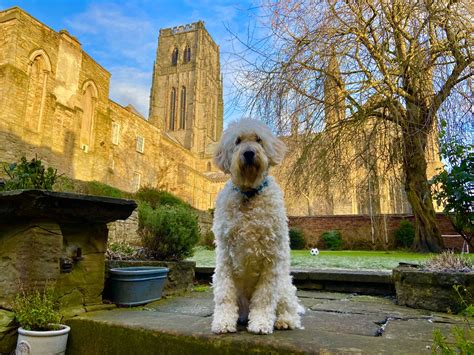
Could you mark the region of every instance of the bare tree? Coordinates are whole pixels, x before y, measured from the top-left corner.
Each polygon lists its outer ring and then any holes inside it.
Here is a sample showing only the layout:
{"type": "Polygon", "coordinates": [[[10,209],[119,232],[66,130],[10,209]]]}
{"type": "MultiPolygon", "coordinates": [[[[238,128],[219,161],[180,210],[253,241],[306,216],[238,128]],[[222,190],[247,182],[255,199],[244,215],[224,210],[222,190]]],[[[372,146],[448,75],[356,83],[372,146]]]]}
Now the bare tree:
{"type": "Polygon", "coordinates": [[[320,169],[334,169],[334,177],[341,167],[356,163],[369,146],[377,148],[377,159],[397,164],[385,164],[385,168],[400,164],[406,195],[415,216],[415,250],[439,252],[443,243],[437,225],[426,171],[427,167],[426,152],[430,133],[436,133],[437,118],[456,90],[464,93],[463,100],[470,103],[456,106],[457,113],[453,118],[454,123],[465,118],[461,110],[472,108],[472,86],[466,83],[473,74],[472,7],[469,0],[279,0],[261,5],[259,15],[260,23],[254,32],[259,34],[240,41],[246,48],[241,54],[245,67],[239,83],[243,96],[250,100],[250,114],[259,114],[281,131],[298,138],[301,154],[293,166],[294,177],[313,184],[320,169]],[[362,130],[365,138],[359,140],[362,130]]]}

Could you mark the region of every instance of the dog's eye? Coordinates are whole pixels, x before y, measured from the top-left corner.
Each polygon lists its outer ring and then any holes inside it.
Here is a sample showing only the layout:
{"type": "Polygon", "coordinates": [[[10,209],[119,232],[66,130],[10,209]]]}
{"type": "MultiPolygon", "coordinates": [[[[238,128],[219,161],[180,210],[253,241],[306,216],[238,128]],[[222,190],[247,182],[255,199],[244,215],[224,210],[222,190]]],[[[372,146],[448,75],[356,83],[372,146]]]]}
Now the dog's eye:
{"type": "Polygon", "coordinates": [[[241,143],[241,139],[242,138],[238,137],[235,142],[236,145],[239,145],[241,143]]]}
{"type": "Polygon", "coordinates": [[[257,143],[261,143],[262,141],[260,137],[258,136],[256,136],[256,141],[257,143]]]}

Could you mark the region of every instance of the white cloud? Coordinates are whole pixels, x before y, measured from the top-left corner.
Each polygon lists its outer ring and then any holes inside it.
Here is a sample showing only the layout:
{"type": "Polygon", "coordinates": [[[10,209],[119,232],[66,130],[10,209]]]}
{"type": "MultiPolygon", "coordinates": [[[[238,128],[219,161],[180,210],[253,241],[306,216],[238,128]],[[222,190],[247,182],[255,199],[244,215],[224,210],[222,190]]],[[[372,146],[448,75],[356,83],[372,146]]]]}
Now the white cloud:
{"type": "Polygon", "coordinates": [[[148,118],[149,98],[152,75],[152,71],[141,71],[136,68],[121,66],[109,68],[112,75],[110,89],[110,98],[124,106],[131,104],[146,118],[148,118]]]}
{"type": "Polygon", "coordinates": [[[127,60],[135,62],[139,66],[147,65],[153,57],[155,48],[157,43],[156,36],[158,29],[140,13],[126,13],[127,9],[116,4],[108,3],[104,4],[92,4],[83,12],[78,14],[70,19],[66,20],[71,32],[78,37],[92,56],[98,56],[97,61],[113,62],[115,60],[127,60]]]}

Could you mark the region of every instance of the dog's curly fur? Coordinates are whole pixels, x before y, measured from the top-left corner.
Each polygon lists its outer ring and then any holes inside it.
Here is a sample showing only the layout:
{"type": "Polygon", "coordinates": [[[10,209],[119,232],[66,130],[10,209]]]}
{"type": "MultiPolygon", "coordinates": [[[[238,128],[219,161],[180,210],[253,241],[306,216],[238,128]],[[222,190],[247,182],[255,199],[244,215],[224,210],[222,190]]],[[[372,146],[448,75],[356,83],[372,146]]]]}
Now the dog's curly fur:
{"type": "Polygon", "coordinates": [[[236,332],[238,320],[243,323],[248,322],[248,332],[260,334],[270,334],[275,329],[288,329],[301,328],[300,314],[304,313],[304,309],[298,302],[290,274],[290,252],[287,220],[282,192],[273,178],[267,175],[269,167],[281,163],[286,149],[284,143],[273,135],[267,126],[257,120],[241,120],[229,125],[222,137],[215,155],[215,163],[223,172],[231,174],[231,179],[217,197],[214,221],[212,229],[216,237],[216,268],[213,277],[214,300],[215,304],[212,326],[213,333],[236,332]]]}

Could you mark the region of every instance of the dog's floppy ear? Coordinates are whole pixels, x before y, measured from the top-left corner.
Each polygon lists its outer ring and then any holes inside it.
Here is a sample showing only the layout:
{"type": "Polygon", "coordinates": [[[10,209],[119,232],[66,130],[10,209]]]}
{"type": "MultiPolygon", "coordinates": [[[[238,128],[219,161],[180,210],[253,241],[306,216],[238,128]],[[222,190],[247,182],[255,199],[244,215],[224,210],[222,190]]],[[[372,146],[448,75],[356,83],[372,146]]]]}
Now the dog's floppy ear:
{"type": "Polygon", "coordinates": [[[225,137],[222,137],[216,150],[214,154],[214,162],[217,167],[225,173],[230,173],[230,163],[231,165],[229,154],[226,148],[225,139],[225,137]]]}
{"type": "Polygon", "coordinates": [[[284,142],[278,138],[272,135],[268,139],[269,145],[268,143],[268,148],[267,152],[269,160],[269,164],[272,166],[277,165],[281,163],[285,155],[286,151],[286,146],[284,142]]]}

